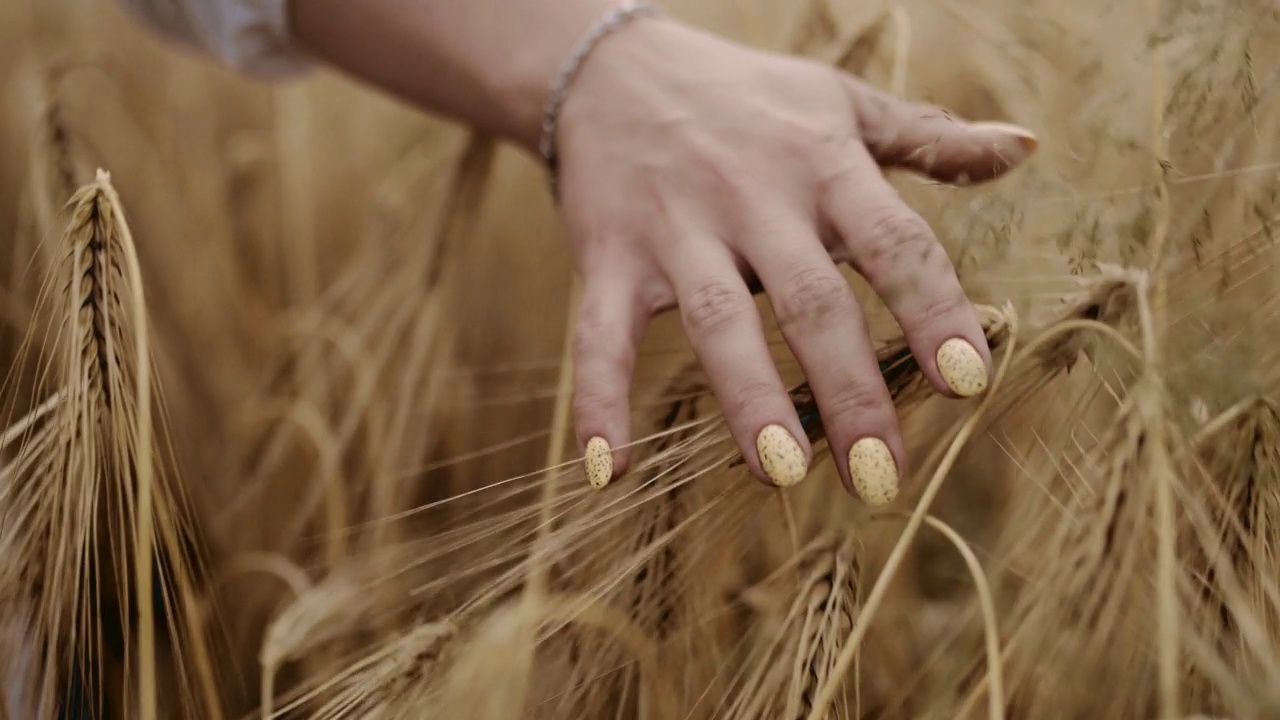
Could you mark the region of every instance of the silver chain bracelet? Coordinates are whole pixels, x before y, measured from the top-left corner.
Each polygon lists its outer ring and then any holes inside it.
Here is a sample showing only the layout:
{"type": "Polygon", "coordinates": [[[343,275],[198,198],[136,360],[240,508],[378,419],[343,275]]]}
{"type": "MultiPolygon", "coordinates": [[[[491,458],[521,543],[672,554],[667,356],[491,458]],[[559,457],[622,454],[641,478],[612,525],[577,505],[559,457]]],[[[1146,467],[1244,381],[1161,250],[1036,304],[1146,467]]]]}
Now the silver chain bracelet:
{"type": "Polygon", "coordinates": [[[548,169],[552,195],[559,201],[558,180],[558,152],[556,142],[557,125],[560,111],[570,86],[587,54],[606,36],[631,20],[642,16],[661,14],[661,9],[652,3],[641,0],[634,0],[623,4],[604,15],[575,46],[568,59],[564,62],[550,87],[550,91],[545,105],[539,149],[548,169]]]}

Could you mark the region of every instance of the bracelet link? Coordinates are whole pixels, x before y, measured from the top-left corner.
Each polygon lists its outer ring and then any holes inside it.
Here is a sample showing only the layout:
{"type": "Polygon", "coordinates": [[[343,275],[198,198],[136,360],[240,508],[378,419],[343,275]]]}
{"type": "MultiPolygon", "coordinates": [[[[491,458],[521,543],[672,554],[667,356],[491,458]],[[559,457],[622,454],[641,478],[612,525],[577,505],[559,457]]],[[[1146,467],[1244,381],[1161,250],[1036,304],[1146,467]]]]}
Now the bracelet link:
{"type": "Polygon", "coordinates": [[[605,14],[577,43],[551,83],[544,110],[539,149],[548,171],[551,190],[554,199],[559,202],[558,179],[558,151],[556,143],[556,135],[560,111],[567,95],[568,90],[584,59],[603,38],[634,19],[649,15],[661,15],[661,9],[652,3],[640,0],[624,3],[605,14]]]}

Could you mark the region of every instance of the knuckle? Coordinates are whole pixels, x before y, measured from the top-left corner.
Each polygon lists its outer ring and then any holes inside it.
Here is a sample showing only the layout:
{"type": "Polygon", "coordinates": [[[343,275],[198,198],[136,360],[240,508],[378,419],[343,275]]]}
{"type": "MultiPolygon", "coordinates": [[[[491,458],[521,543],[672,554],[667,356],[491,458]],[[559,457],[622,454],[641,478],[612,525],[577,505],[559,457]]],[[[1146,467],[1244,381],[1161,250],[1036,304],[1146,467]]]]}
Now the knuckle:
{"type": "Polygon", "coordinates": [[[683,315],[687,326],[691,334],[700,335],[713,335],[743,320],[755,308],[747,295],[728,281],[717,279],[704,282],[690,293],[683,304],[683,315]]]}
{"type": "Polygon", "coordinates": [[[863,127],[864,132],[876,128],[892,125],[888,120],[892,115],[894,103],[892,98],[878,89],[858,79],[856,82],[850,85],[858,117],[863,127]]]}
{"type": "Polygon", "coordinates": [[[581,368],[586,360],[590,358],[594,350],[595,346],[594,342],[584,323],[580,322],[572,341],[572,356],[575,367],[581,368]]]}
{"type": "Polygon", "coordinates": [[[828,422],[835,426],[854,424],[860,427],[883,424],[892,406],[888,393],[877,375],[872,383],[865,380],[847,380],[833,393],[826,403],[827,407],[828,422]]]}
{"type": "Polygon", "coordinates": [[[575,335],[575,347],[586,349],[593,347],[601,337],[612,332],[612,325],[595,303],[584,303],[579,313],[578,326],[575,335]]]}
{"type": "Polygon", "coordinates": [[[622,398],[613,393],[608,392],[604,387],[584,387],[574,393],[573,402],[574,416],[580,419],[596,419],[607,414],[619,406],[622,398]]]}
{"type": "Polygon", "coordinates": [[[895,266],[904,261],[910,260],[916,262],[925,260],[936,244],[932,231],[924,220],[914,213],[904,208],[890,206],[872,212],[869,227],[870,236],[867,240],[868,264],[875,266],[891,265],[895,266]]]}
{"type": "Polygon", "coordinates": [[[580,313],[577,326],[572,343],[572,353],[575,363],[581,367],[591,365],[601,359],[614,363],[622,363],[630,346],[629,339],[620,330],[620,326],[591,304],[586,304],[580,313]]]}
{"type": "Polygon", "coordinates": [[[729,418],[744,418],[746,414],[762,407],[773,394],[777,392],[777,386],[763,379],[755,378],[736,383],[724,392],[724,396],[721,400],[722,409],[725,416],[729,418]]]}
{"type": "Polygon", "coordinates": [[[846,317],[852,312],[853,294],[842,276],[815,268],[810,268],[795,273],[785,284],[782,297],[778,306],[778,322],[783,328],[798,327],[825,327],[842,317],[846,317]]]}
{"type": "Polygon", "coordinates": [[[911,325],[911,330],[917,333],[925,332],[944,324],[956,325],[970,309],[970,305],[964,294],[958,290],[954,292],[933,292],[921,299],[909,318],[905,318],[905,323],[911,325]]]}

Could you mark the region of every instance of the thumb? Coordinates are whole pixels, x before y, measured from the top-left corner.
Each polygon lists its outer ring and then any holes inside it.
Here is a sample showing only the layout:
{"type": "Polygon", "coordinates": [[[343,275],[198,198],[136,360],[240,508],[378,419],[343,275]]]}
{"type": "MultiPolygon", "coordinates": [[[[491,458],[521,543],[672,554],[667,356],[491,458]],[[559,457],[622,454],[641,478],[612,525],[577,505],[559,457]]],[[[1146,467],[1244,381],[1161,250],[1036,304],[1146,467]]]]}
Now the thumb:
{"type": "Polygon", "coordinates": [[[997,178],[1023,162],[1038,148],[1038,140],[1029,130],[1012,124],[993,122],[966,122],[937,107],[909,102],[892,96],[854,79],[851,94],[857,114],[861,138],[880,166],[910,169],[943,182],[959,184],[982,182],[997,178]]]}

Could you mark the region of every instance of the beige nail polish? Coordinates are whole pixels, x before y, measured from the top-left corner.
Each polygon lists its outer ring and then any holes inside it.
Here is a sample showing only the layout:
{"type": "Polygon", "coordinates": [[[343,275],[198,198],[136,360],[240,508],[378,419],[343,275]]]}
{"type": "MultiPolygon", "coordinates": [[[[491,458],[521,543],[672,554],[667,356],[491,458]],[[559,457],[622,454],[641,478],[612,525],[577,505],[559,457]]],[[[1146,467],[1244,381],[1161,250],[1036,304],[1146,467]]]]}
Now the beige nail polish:
{"type": "Polygon", "coordinates": [[[808,462],[800,443],[781,425],[772,424],[763,428],[757,436],[756,445],[761,465],[765,473],[775,485],[785,488],[795,485],[806,477],[808,470],[808,462]]]}
{"type": "Polygon", "coordinates": [[[972,397],[985,391],[988,385],[988,369],[980,354],[969,342],[961,338],[951,338],[943,343],[938,349],[935,357],[941,376],[951,390],[961,397],[972,397]]]}
{"type": "Polygon", "coordinates": [[[1017,125],[1001,122],[976,122],[971,125],[973,129],[999,132],[1014,137],[1022,148],[1028,155],[1035,152],[1038,148],[1038,138],[1029,130],[1017,125]]]}
{"type": "Polygon", "coordinates": [[[599,489],[603,488],[610,482],[613,472],[613,459],[611,447],[604,438],[598,436],[590,439],[586,445],[584,462],[589,483],[595,488],[599,489]]]}
{"type": "Polygon", "coordinates": [[[853,444],[849,451],[848,460],[849,473],[855,490],[863,501],[872,506],[882,506],[892,501],[898,493],[899,479],[896,463],[887,444],[878,438],[868,437],[859,440],[853,444]]]}

